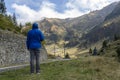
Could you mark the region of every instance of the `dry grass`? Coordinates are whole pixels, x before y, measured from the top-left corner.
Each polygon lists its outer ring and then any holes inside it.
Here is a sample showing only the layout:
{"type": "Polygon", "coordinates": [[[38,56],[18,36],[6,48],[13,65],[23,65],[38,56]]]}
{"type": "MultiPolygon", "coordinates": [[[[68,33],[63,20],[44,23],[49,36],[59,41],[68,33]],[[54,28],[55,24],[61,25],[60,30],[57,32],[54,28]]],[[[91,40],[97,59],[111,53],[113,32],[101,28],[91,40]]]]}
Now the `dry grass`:
{"type": "MultiPolygon", "coordinates": [[[[55,47],[55,56],[59,56],[64,57],[64,48],[60,46],[52,44],[53,45],[46,45],[46,47],[48,54],[54,55],[54,45],[55,47]]],[[[76,53],[80,52],[77,50],[79,49],[75,47],[73,48],[65,48],[65,53],[68,53],[72,59],[73,58],[74,58],[76,53]]]]}
{"type": "Polygon", "coordinates": [[[29,68],[24,68],[19,70],[11,71],[3,73],[0,74],[0,80],[119,80],[120,78],[120,63],[117,62],[110,58],[102,57],[93,56],[91,57],[86,57],[68,61],[62,61],[50,63],[44,64],[41,65],[41,69],[42,71],[40,75],[35,75],[37,74],[30,75],[29,72],[29,68]]]}

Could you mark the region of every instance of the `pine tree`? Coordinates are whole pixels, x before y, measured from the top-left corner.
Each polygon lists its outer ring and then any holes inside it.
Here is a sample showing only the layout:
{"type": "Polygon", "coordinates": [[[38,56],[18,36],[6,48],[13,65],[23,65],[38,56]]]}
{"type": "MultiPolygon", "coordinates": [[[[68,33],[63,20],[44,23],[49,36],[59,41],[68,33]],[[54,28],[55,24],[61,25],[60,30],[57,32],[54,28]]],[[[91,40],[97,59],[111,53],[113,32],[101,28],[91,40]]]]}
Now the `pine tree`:
{"type": "Polygon", "coordinates": [[[117,53],[118,60],[120,63],[120,46],[118,46],[116,51],[117,53]]]}
{"type": "Polygon", "coordinates": [[[107,40],[104,40],[102,44],[102,48],[106,48],[108,43],[107,40]]]}
{"type": "Polygon", "coordinates": [[[23,27],[21,23],[20,23],[19,27],[22,28],[23,27]]]}
{"type": "Polygon", "coordinates": [[[16,14],[14,12],[13,17],[13,23],[16,27],[17,25],[16,14]]]}
{"type": "Polygon", "coordinates": [[[70,59],[70,57],[68,53],[66,53],[65,58],[66,59],[70,59]]]}
{"type": "Polygon", "coordinates": [[[12,16],[10,15],[8,15],[9,20],[13,21],[12,16]]]}
{"type": "Polygon", "coordinates": [[[6,12],[6,8],[4,0],[0,0],[0,13],[5,14],[6,12]]]}
{"type": "Polygon", "coordinates": [[[115,34],[114,37],[114,41],[116,41],[120,39],[119,35],[115,34]]]}
{"type": "Polygon", "coordinates": [[[92,49],[90,47],[89,52],[90,56],[92,53],[92,49]]]}

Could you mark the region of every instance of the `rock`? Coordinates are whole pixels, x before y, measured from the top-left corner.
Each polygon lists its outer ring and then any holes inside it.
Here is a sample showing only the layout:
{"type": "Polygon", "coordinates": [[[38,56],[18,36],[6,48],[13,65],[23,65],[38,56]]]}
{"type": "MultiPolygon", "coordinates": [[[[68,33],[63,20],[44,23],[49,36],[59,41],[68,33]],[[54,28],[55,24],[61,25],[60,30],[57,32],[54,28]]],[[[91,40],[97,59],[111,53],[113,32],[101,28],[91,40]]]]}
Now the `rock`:
{"type": "MultiPolygon", "coordinates": [[[[0,30],[0,65],[4,66],[7,65],[19,64],[24,63],[28,63],[29,61],[29,52],[26,48],[26,37],[22,35],[12,33],[12,32],[0,30]]],[[[41,50],[41,55],[40,60],[42,61],[47,59],[47,52],[44,46],[41,50]]]]}

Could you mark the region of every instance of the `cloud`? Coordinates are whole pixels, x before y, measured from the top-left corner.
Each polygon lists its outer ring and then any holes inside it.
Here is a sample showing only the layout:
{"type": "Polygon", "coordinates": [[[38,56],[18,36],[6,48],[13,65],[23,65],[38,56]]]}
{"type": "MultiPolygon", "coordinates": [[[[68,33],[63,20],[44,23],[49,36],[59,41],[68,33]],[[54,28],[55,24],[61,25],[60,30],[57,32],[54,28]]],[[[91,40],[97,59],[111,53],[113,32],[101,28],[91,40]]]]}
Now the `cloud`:
{"type": "Polygon", "coordinates": [[[27,22],[33,22],[39,20],[40,20],[45,17],[50,18],[63,18],[61,19],[71,17],[76,17],[83,14],[83,13],[76,9],[66,10],[65,9],[64,13],[60,13],[55,10],[56,6],[56,5],[47,1],[44,1],[41,5],[39,10],[37,11],[33,9],[32,10],[29,6],[25,5],[20,5],[16,4],[16,3],[12,5],[12,8],[15,9],[15,13],[19,16],[17,16],[18,19],[16,20],[20,23],[24,23],[23,24],[27,22]],[[72,15],[75,14],[77,15],[72,15]]]}
{"type": "MultiPolygon", "coordinates": [[[[39,4],[39,8],[40,9],[36,10],[32,8],[26,4],[22,5],[16,3],[12,5],[12,7],[15,11],[15,13],[19,16],[17,16],[19,24],[20,22],[24,24],[24,23],[28,22],[32,22],[40,20],[45,17],[50,18],[62,18],[62,19],[66,18],[70,18],[77,17],[89,12],[90,11],[103,8],[105,6],[115,1],[120,1],[118,0],[111,0],[113,1],[109,0],[70,0],[63,6],[67,8],[61,13],[57,11],[56,10],[56,5],[55,3],[51,3],[51,2],[47,0],[43,0],[41,4],[39,4]]],[[[34,0],[29,0],[32,1],[34,0]]],[[[21,0],[17,0],[19,1],[21,0]]],[[[24,0],[26,1],[28,0],[24,0]]],[[[32,3],[31,1],[30,3],[32,3]]]]}
{"type": "Polygon", "coordinates": [[[12,6],[15,10],[15,12],[18,16],[18,22],[24,23],[27,22],[31,22],[35,20],[34,17],[35,19],[36,12],[32,9],[25,5],[21,5],[13,4],[12,6]]]}
{"type": "Polygon", "coordinates": [[[108,0],[103,0],[105,1],[101,0],[80,0],[82,1],[78,0],[71,0],[66,4],[66,8],[67,7],[71,9],[75,9],[84,10],[91,10],[100,9],[108,4],[109,4],[108,0]]]}
{"type": "Polygon", "coordinates": [[[73,14],[77,13],[76,14],[78,17],[77,12],[80,16],[81,15],[81,11],[80,13],[79,10],[76,9],[66,10],[62,13],[60,13],[57,11],[56,10],[56,5],[47,1],[45,2],[43,2],[40,9],[38,13],[38,15],[40,15],[44,17],[53,18],[60,18],[64,19],[62,18],[75,17],[75,14],[74,17],[73,14]]]}
{"type": "MultiPolygon", "coordinates": [[[[24,5],[22,4],[29,6],[30,8],[37,9],[41,4],[43,0],[14,0],[14,3],[21,5],[24,5]]],[[[44,0],[44,1],[45,1],[46,0],[44,0]]]]}

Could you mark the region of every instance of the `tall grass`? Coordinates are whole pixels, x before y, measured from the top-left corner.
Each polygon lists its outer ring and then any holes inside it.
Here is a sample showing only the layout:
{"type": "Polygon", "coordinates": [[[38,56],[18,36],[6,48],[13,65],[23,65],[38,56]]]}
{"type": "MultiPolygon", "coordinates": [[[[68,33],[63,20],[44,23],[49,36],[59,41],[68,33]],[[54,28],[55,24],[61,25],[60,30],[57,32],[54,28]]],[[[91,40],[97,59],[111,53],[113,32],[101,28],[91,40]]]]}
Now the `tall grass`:
{"type": "Polygon", "coordinates": [[[29,72],[29,67],[24,68],[19,70],[10,71],[2,73],[0,73],[0,80],[119,80],[120,78],[120,65],[119,63],[112,60],[112,59],[100,57],[84,57],[86,58],[75,59],[77,60],[64,61],[60,61],[51,63],[43,64],[41,66],[41,74],[32,74],[32,76],[29,72]]]}

